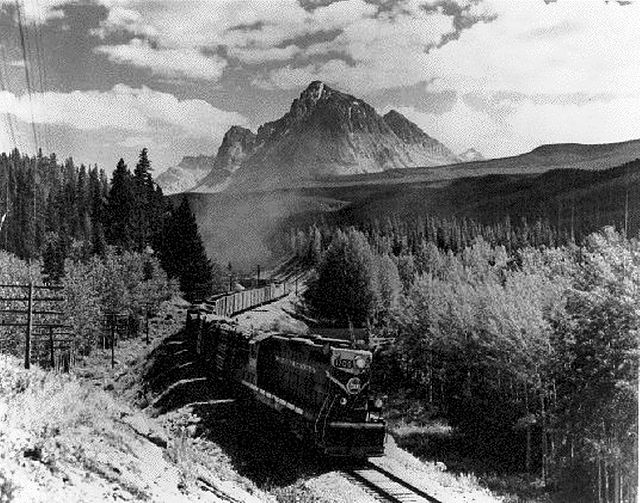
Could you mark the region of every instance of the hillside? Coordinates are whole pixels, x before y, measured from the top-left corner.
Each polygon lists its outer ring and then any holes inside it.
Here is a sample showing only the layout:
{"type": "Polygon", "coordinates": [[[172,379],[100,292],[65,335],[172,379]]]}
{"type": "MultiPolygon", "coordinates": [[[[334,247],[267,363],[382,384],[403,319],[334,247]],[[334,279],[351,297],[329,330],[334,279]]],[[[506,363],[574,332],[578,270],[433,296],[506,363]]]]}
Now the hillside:
{"type": "Polygon", "coordinates": [[[331,187],[361,185],[387,185],[431,182],[442,182],[471,177],[480,177],[488,175],[526,175],[543,173],[547,171],[568,169],[573,170],[577,169],[593,171],[609,169],[640,158],[640,139],[623,142],[607,144],[556,144],[540,146],[530,152],[510,157],[468,162],[436,167],[407,168],[402,170],[391,170],[381,173],[336,177],[326,177],[306,184],[305,187],[331,187]]]}
{"type": "MultiPolygon", "coordinates": [[[[640,227],[640,199],[638,162],[606,170],[569,169],[565,168],[527,174],[518,173],[475,176],[453,180],[425,180],[400,177],[361,183],[360,178],[296,189],[244,194],[189,194],[209,253],[224,263],[231,261],[240,267],[254,267],[258,263],[266,264],[278,260],[282,251],[282,235],[290,228],[303,227],[315,221],[328,220],[342,225],[377,220],[383,222],[392,217],[412,218],[429,214],[470,218],[485,223],[499,222],[508,217],[515,223],[524,218],[531,222],[541,218],[569,230],[572,222],[577,237],[605,224],[623,225],[626,194],[629,190],[629,230],[635,233],[640,227]]],[[[621,157],[620,150],[612,149],[608,162],[621,157]]]]}
{"type": "MultiPolygon", "coordinates": [[[[123,384],[132,382],[121,378],[127,373],[121,369],[99,371],[100,367],[107,367],[108,359],[104,355],[93,362],[91,373],[84,367],[77,371],[90,377],[59,374],[36,369],[24,370],[18,360],[4,356],[0,360],[0,500],[4,502],[37,503],[60,501],[71,503],[100,503],[106,501],[161,501],[202,502],[230,501],[252,503],[277,500],[236,474],[227,462],[219,456],[205,459],[195,453],[193,440],[188,435],[171,432],[158,421],[122,400],[121,396],[130,392],[123,384]]],[[[128,363],[135,363],[135,355],[128,363]]]]}

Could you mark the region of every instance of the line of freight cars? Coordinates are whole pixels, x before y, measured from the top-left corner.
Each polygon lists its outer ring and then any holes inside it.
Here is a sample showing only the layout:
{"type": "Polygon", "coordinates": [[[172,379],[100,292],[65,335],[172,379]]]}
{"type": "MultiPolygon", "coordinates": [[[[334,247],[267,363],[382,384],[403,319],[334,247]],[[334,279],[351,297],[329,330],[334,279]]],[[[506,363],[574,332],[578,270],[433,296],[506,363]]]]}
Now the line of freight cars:
{"type": "Polygon", "coordinates": [[[220,316],[229,317],[241,312],[276,300],[285,296],[290,293],[291,289],[290,284],[285,281],[281,283],[272,283],[266,286],[225,294],[209,299],[204,303],[211,306],[214,313],[220,316]]]}
{"type": "Polygon", "coordinates": [[[294,431],[325,455],[362,458],[383,455],[386,430],[385,423],[381,416],[382,401],[373,397],[370,388],[373,355],[370,351],[353,347],[350,341],[312,336],[301,336],[278,333],[246,333],[218,317],[193,309],[187,315],[187,333],[195,339],[197,351],[208,364],[215,375],[226,382],[239,394],[260,402],[280,414],[294,431]]]}

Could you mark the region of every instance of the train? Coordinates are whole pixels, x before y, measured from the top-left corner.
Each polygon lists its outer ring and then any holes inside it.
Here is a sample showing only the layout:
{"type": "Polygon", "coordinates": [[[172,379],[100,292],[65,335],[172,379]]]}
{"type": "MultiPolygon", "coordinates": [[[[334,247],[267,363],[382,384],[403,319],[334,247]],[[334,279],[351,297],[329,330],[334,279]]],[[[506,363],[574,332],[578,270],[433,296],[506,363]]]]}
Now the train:
{"type": "Polygon", "coordinates": [[[205,303],[209,306],[211,311],[220,316],[229,317],[241,312],[266,303],[272,302],[289,294],[291,290],[291,286],[289,282],[285,281],[278,283],[272,283],[261,287],[218,295],[206,300],[205,303]]]}
{"type": "Polygon", "coordinates": [[[241,330],[224,318],[192,309],[187,316],[187,331],[195,342],[196,351],[205,361],[215,376],[225,381],[238,393],[262,404],[278,414],[298,436],[308,442],[321,454],[332,457],[364,458],[383,455],[386,435],[386,425],[382,415],[382,402],[372,394],[370,389],[373,355],[371,351],[357,347],[349,341],[318,336],[303,336],[281,333],[256,333],[241,330]]]}

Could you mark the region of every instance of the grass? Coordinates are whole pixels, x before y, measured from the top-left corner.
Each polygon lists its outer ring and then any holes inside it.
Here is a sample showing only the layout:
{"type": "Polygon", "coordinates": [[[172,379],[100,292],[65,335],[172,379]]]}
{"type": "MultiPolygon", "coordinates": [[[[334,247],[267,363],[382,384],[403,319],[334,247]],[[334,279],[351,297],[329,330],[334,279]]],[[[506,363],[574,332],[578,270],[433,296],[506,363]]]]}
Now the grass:
{"type": "MultiPolygon", "coordinates": [[[[120,404],[116,404],[112,397],[107,393],[84,386],[72,376],[45,372],[35,369],[28,371],[20,368],[20,361],[9,357],[0,358],[0,431],[20,430],[39,443],[44,443],[59,436],[62,432],[86,427],[93,432],[105,432],[121,414],[129,411],[120,404]]],[[[36,448],[39,444],[30,447],[36,448]]]]}
{"type": "Polygon", "coordinates": [[[30,470],[41,471],[49,481],[59,477],[63,465],[79,465],[95,473],[101,474],[91,468],[98,466],[86,446],[96,439],[100,439],[104,448],[118,450],[127,442],[125,429],[121,427],[121,417],[133,413],[128,407],[118,403],[108,393],[85,385],[73,376],[43,371],[37,368],[26,370],[21,367],[21,360],[3,355],[0,359],[0,452],[9,465],[13,467],[12,473],[0,477],[1,502],[14,501],[13,493],[21,491],[41,491],[23,483],[16,484],[14,478],[23,479],[35,478],[28,474],[30,470]],[[27,465],[21,459],[33,462],[27,465]]]}

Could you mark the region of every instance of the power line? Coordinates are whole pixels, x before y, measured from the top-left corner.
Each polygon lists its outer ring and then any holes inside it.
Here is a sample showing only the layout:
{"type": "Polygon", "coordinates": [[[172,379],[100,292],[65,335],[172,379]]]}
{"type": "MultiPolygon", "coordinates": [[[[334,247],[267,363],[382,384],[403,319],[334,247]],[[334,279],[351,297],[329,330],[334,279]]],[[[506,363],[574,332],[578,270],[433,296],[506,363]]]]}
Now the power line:
{"type": "Polygon", "coordinates": [[[29,69],[29,59],[27,49],[27,33],[22,21],[22,12],[19,0],[16,0],[15,4],[17,12],[19,32],[25,71],[25,76],[28,96],[30,107],[31,123],[34,140],[34,147],[37,152],[39,144],[35,121],[33,102],[33,89],[31,79],[31,73],[29,69]]]}
{"type": "MultiPolygon", "coordinates": [[[[6,62],[7,58],[6,51],[4,45],[0,44],[0,87],[2,91],[9,91],[8,82],[8,75],[6,66],[6,62]]],[[[13,122],[13,118],[11,113],[9,111],[5,112],[7,125],[13,146],[17,149],[17,144],[16,140],[15,129],[13,122]]]]}
{"type": "MultiPolygon", "coordinates": [[[[38,0],[34,0],[35,8],[38,15],[38,20],[33,24],[34,28],[36,45],[36,57],[38,61],[37,69],[38,69],[40,87],[39,91],[43,99],[46,90],[47,82],[46,49],[43,43],[42,28],[44,25],[44,21],[42,17],[42,12],[38,0]]],[[[44,124],[44,135],[41,126],[40,131],[41,140],[45,144],[47,153],[51,152],[51,147],[49,143],[48,127],[46,121],[44,124]]]]}

